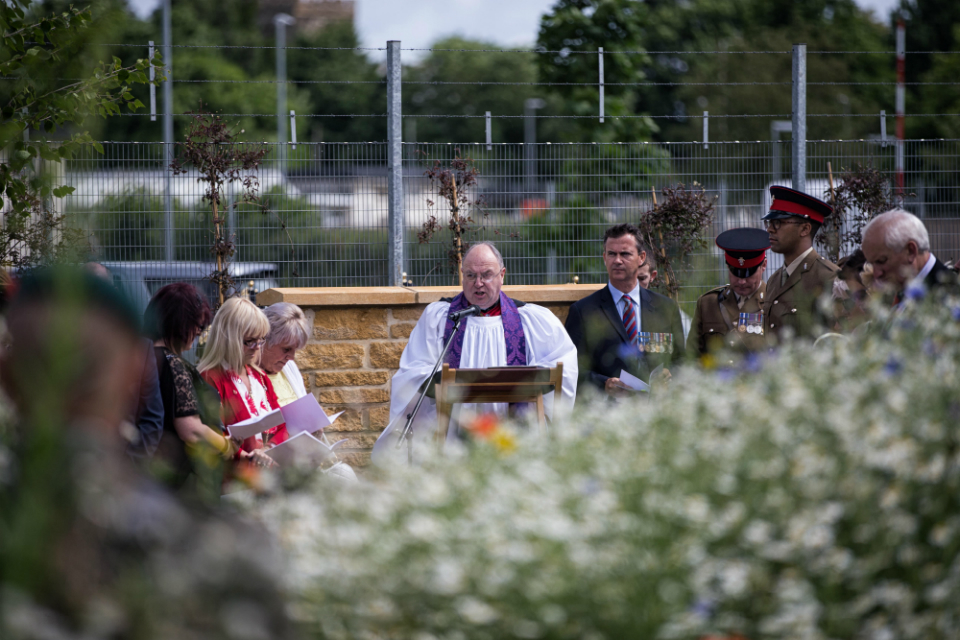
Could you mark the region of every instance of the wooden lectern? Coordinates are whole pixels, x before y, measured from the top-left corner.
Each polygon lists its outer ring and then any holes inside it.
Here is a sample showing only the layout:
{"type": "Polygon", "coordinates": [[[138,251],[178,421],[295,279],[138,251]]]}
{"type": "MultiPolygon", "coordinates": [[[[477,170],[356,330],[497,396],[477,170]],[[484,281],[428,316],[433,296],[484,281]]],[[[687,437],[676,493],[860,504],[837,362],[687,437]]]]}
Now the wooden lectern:
{"type": "Polygon", "coordinates": [[[562,375],[563,365],[561,361],[554,368],[540,367],[506,367],[482,369],[451,369],[449,364],[443,364],[440,381],[436,386],[436,404],[439,427],[437,433],[438,444],[441,449],[446,438],[454,405],[468,403],[535,403],[541,434],[545,433],[546,425],[543,398],[544,394],[553,391],[555,412],[562,394],[562,375]]]}

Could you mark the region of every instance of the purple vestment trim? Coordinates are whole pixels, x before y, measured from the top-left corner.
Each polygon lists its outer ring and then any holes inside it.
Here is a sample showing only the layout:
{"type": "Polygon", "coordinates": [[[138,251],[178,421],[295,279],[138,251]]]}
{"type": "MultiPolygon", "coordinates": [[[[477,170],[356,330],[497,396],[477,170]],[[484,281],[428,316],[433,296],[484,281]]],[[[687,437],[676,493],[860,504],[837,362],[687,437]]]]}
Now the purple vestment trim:
{"type": "MultiPolygon", "coordinates": [[[[511,366],[525,366],[527,362],[525,337],[520,316],[516,304],[501,291],[500,293],[501,317],[504,329],[506,348],[506,365],[511,366]]],[[[461,326],[447,354],[445,362],[453,368],[460,368],[465,324],[471,319],[468,317],[463,319],[461,326]]],[[[451,303],[449,312],[452,313],[470,306],[463,293],[459,293],[451,303]]],[[[454,321],[448,317],[446,321],[442,345],[446,343],[453,331],[454,321]]]]}

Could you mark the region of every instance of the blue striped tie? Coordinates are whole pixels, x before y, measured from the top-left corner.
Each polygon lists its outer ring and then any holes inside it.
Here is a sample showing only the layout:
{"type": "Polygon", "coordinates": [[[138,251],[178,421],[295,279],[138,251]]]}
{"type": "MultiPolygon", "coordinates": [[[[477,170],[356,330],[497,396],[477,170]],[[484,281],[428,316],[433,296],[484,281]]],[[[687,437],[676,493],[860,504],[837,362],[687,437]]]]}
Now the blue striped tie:
{"type": "Polygon", "coordinates": [[[636,310],[634,302],[629,296],[624,295],[623,299],[625,302],[624,311],[622,320],[631,344],[636,344],[638,336],[638,323],[636,310]]]}

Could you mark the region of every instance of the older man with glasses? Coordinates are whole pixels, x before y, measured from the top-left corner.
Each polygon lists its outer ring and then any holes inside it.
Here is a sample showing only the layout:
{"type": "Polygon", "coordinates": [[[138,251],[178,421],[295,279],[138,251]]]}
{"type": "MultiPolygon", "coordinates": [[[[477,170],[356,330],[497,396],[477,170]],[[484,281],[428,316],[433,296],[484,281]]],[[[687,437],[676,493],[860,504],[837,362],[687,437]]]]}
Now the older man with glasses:
{"type": "Polygon", "coordinates": [[[815,237],[827,217],[833,213],[833,206],[797,190],[773,185],[770,189],[772,200],[770,211],[763,217],[770,240],[770,251],[784,255],[784,265],[768,278],[763,311],[764,334],[780,341],[789,337],[816,337],[834,325],[832,314],[823,311],[830,304],[820,305],[818,301],[825,292],[830,293],[839,268],[819,255],[814,248],[815,237]]]}
{"type": "MultiPolygon", "coordinates": [[[[484,368],[510,366],[554,367],[559,361],[563,363],[562,399],[566,409],[573,406],[578,373],[576,348],[558,318],[546,308],[509,298],[502,290],[506,271],[501,254],[491,242],[480,242],[471,246],[462,258],[463,291],[453,298],[441,300],[427,306],[412,332],[391,385],[391,430],[399,422],[399,430],[404,426],[402,418],[418,396],[454,327],[451,315],[475,305],[480,311],[464,319],[445,360],[453,368],[484,368]]],[[[437,428],[435,403],[429,399],[419,410],[414,427],[415,431],[437,428]]],[[[506,413],[507,404],[466,406],[468,411],[506,413]]],[[[559,407],[552,407],[552,395],[544,398],[547,415],[555,414],[559,407]]],[[[451,424],[451,435],[457,427],[451,424]]]]}

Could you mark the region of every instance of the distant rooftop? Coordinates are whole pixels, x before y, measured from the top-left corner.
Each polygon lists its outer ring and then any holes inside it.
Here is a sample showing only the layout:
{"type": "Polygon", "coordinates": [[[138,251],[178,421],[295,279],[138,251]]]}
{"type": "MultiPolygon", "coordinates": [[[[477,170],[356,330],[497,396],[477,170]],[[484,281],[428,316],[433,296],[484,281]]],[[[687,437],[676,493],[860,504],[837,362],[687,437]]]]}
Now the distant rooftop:
{"type": "Polygon", "coordinates": [[[295,17],[296,23],[291,29],[301,33],[313,33],[332,23],[347,20],[353,23],[355,14],[355,0],[259,0],[258,22],[262,31],[266,34],[273,34],[273,17],[279,13],[285,13],[295,17]]]}

